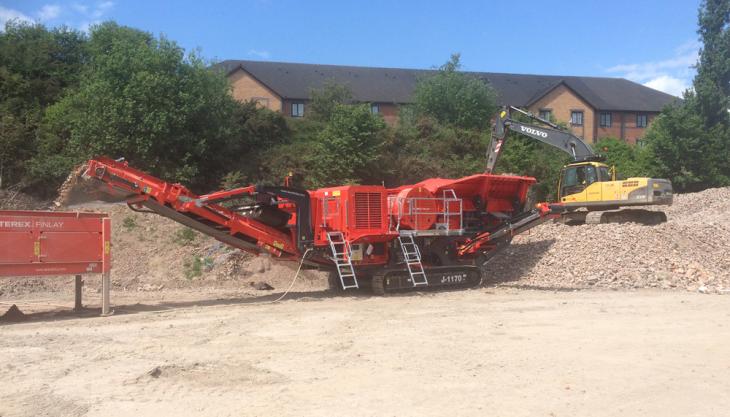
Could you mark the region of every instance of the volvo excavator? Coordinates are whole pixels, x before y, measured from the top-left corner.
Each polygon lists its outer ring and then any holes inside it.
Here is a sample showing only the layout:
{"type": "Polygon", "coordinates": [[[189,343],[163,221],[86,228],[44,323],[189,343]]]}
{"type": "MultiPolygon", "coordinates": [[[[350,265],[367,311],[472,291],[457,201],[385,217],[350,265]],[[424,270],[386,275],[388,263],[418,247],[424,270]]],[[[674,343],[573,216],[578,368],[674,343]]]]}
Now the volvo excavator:
{"type": "Polygon", "coordinates": [[[605,157],[596,154],[586,142],[556,124],[513,106],[505,106],[495,118],[492,138],[487,155],[487,174],[493,171],[506,141],[509,130],[561,150],[572,156],[573,162],[564,166],[561,170],[556,194],[557,200],[566,210],[562,220],[567,223],[597,223],[632,222],[651,225],[667,221],[666,214],[661,211],[642,209],[628,209],[624,207],[671,205],[673,201],[673,190],[670,180],[644,177],[634,177],[623,180],[617,179],[616,170],[605,163],[605,157]],[[525,123],[510,116],[512,112],[518,113],[537,123],[525,123]]]}

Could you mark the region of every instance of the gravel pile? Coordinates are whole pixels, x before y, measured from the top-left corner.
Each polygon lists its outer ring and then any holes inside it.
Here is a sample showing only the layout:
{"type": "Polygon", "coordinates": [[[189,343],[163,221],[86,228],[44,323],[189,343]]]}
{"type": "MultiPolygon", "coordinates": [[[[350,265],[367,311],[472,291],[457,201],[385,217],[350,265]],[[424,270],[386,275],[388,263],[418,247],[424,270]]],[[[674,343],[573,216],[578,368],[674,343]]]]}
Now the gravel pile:
{"type": "Polygon", "coordinates": [[[730,293],[730,187],[706,190],[698,193],[676,195],[673,206],[663,208],[668,217],[668,222],[653,227],[631,223],[570,226],[557,223],[546,223],[525,234],[515,237],[513,244],[489,264],[487,277],[490,282],[511,285],[570,289],[592,287],[615,288],[647,288],[684,289],[692,291],[730,293]]]}

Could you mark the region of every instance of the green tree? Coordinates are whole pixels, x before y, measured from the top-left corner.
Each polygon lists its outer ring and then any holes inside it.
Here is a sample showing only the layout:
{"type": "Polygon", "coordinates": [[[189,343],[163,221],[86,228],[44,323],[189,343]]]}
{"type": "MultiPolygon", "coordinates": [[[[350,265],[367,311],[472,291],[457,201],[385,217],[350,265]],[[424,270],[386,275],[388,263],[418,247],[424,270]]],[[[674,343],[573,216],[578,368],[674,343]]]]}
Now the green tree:
{"type": "Polygon", "coordinates": [[[696,105],[704,120],[705,127],[709,128],[721,123],[727,126],[730,121],[728,114],[730,94],[730,0],[704,0],[699,11],[699,26],[698,33],[702,42],[696,76],[693,83],[696,99],[696,105]]]}
{"type": "Polygon", "coordinates": [[[608,137],[598,141],[593,147],[596,152],[606,157],[606,163],[611,166],[615,167],[618,174],[624,178],[633,177],[645,177],[651,172],[652,168],[648,153],[646,148],[631,145],[626,142],[616,138],[608,137]]]}
{"type": "Polygon", "coordinates": [[[228,186],[232,184],[242,185],[257,182],[279,182],[286,172],[280,172],[279,166],[272,170],[272,152],[280,146],[291,142],[292,133],[290,128],[282,114],[259,106],[252,100],[236,107],[234,114],[234,127],[238,133],[229,148],[234,154],[232,160],[226,164],[227,178],[225,182],[228,186]]]}
{"type": "Polygon", "coordinates": [[[372,168],[382,149],[384,131],[386,127],[382,118],[372,114],[368,105],[351,105],[335,104],[331,116],[324,128],[317,136],[314,146],[315,151],[312,156],[312,180],[315,185],[334,185],[344,183],[370,182],[380,177],[372,168]]]}
{"type": "Polygon", "coordinates": [[[471,75],[460,71],[460,54],[454,54],[448,62],[440,67],[435,74],[424,77],[418,81],[415,89],[414,98],[415,107],[421,115],[432,117],[440,123],[467,129],[487,129],[491,120],[497,109],[495,92],[487,83],[471,75]]]}
{"type": "Polygon", "coordinates": [[[327,80],[321,89],[314,89],[310,92],[311,100],[308,106],[310,111],[310,117],[322,121],[327,121],[333,114],[337,105],[349,103],[352,99],[352,93],[348,87],[338,83],[333,80],[327,80]]]}
{"type": "Polygon", "coordinates": [[[484,171],[485,152],[489,137],[487,133],[473,129],[464,129],[449,125],[444,125],[429,117],[412,117],[412,109],[406,107],[401,111],[399,125],[387,135],[383,151],[378,161],[378,171],[388,186],[395,186],[416,182],[431,177],[460,177],[484,171]]]}
{"type": "Polygon", "coordinates": [[[702,42],[696,76],[693,81],[693,90],[685,91],[683,102],[669,106],[657,117],[646,135],[649,151],[655,160],[654,175],[670,178],[679,191],[694,191],[715,186],[730,185],[730,118],[728,114],[730,99],[730,0],[704,0],[699,11],[699,34],[702,42]]]}
{"type": "Polygon", "coordinates": [[[488,129],[490,121],[497,109],[496,96],[490,86],[483,81],[459,70],[460,66],[459,55],[455,54],[437,72],[419,79],[416,86],[413,105],[400,108],[398,125],[386,135],[382,154],[377,161],[378,171],[389,186],[416,182],[428,177],[459,177],[484,171],[486,149],[489,139],[488,129]]]}
{"type": "Polygon", "coordinates": [[[702,115],[698,111],[694,93],[686,93],[684,103],[670,106],[663,110],[662,114],[656,118],[646,136],[650,152],[653,157],[653,175],[671,179],[675,188],[681,191],[698,191],[709,187],[730,185],[729,168],[730,153],[728,151],[728,130],[721,124],[716,124],[709,129],[705,128],[702,115]]]}
{"type": "Polygon", "coordinates": [[[231,163],[244,156],[243,128],[238,120],[244,112],[229,93],[230,85],[221,74],[208,70],[204,62],[195,54],[186,55],[178,45],[164,37],[156,38],[148,33],[108,22],[92,28],[88,46],[89,64],[85,66],[79,87],[49,109],[42,133],[42,155],[35,159],[33,169],[37,175],[58,178],[66,174],[74,163],[94,155],[103,154],[115,157],[124,156],[134,164],[168,180],[184,181],[195,186],[209,185],[217,182],[231,163]]]}
{"type": "Polygon", "coordinates": [[[18,184],[28,184],[28,161],[36,155],[38,146],[37,141],[37,133],[47,107],[60,99],[66,88],[77,86],[82,67],[86,60],[86,37],[82,33],[63,27],[49,30],[42,25],[13,21],[5,24],[5,31],[0,33],[0,187],[18,184]]]}

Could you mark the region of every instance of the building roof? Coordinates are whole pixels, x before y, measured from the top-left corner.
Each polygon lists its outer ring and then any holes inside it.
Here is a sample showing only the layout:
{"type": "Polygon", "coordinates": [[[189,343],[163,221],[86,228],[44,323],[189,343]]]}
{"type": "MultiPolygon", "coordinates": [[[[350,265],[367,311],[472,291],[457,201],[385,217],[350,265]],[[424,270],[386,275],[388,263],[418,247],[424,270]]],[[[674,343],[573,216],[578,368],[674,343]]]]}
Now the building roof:
{"type": "MultiPolygon", "coordinates": [[[[216,65],[228,74],[241,68],[285,99],[308,99],[312,89],[321,88],[329,79],[348,86],[357,102],[410,103],[418,79],[433,74],[436,70],[346,66],[238,60],[227,60],[216,65]]],[[[621,78],[541,75],[476,72],[466,72],[490,83],[497,92],[500,104],[528,107],[560,84],[567,86],[596,110],[613,110],[658,112],[666,105],[679,98],[621,78]]]]}

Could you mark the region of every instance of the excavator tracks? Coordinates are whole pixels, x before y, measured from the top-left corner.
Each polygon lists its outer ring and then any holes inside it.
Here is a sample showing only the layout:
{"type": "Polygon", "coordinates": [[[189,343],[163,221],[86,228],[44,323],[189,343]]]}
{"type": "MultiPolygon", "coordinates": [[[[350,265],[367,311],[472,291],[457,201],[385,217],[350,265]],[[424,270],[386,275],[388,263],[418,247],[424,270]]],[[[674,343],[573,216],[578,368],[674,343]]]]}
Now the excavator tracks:
{"type": "Polygon", "coordinates": [[[585,222],[587,224],[616,223],[634,223],[646,225],[655,225],[666,222],[667,218],[665,212],[639,209],[622,209],[624,210],[597,212],[590,212],[586,215],[585,222]]]}
{"type": "Polygon", "coordinates": [[[648,210],[642,209],[619,209],[621,210],[601,211],[576,211],[565,213],[560,221],[569,225],[592,224],[625,223],[633,223],[650,226],[661,224],[667,221],[667,217],[665,213],[661,211],[648,210]]]}

